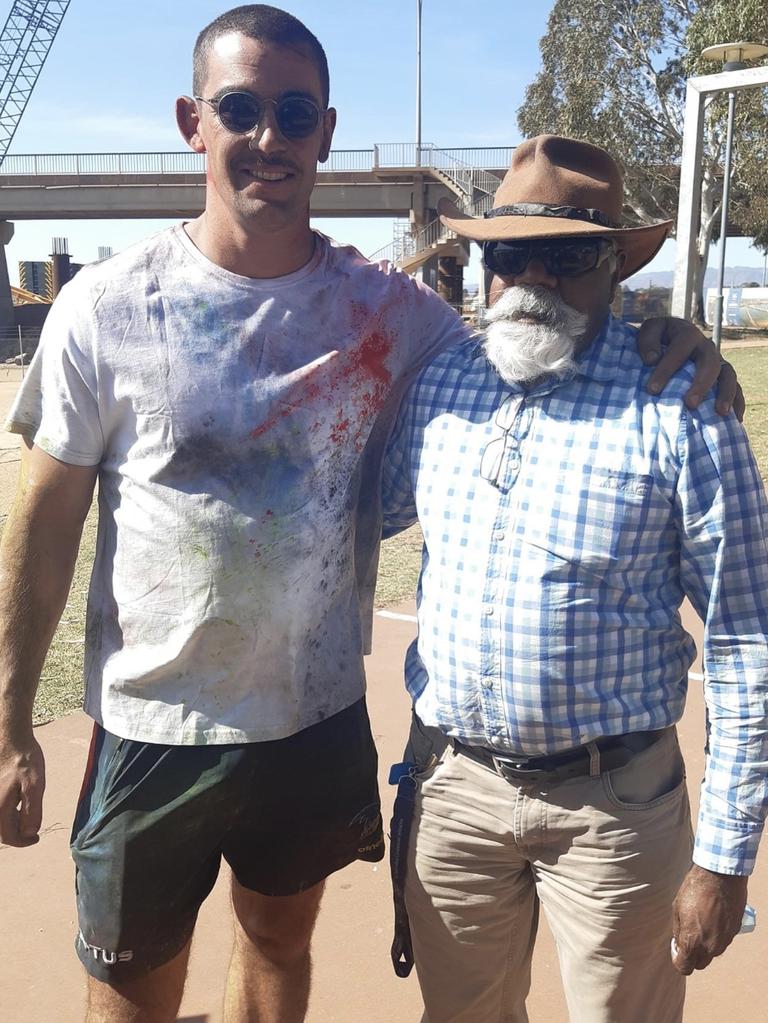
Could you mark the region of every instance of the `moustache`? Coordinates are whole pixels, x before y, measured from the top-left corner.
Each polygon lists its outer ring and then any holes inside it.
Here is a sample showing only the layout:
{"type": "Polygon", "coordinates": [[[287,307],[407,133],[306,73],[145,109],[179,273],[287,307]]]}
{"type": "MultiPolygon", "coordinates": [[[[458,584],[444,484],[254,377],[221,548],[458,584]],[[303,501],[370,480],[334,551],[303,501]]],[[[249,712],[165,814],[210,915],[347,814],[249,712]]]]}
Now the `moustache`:
{"type": "Polygon", "coordinates": [[[524,318],[529,318],[555,328],[573,327],[574,317],[581,319],[583,315],[565,303],[562,298],[548,289],[538,285],[524,286],[517,285],[505,289],[494,304],[487,310],[486,319],[487,323],[496,323],[502,321],[515,321],[524,318]]]}

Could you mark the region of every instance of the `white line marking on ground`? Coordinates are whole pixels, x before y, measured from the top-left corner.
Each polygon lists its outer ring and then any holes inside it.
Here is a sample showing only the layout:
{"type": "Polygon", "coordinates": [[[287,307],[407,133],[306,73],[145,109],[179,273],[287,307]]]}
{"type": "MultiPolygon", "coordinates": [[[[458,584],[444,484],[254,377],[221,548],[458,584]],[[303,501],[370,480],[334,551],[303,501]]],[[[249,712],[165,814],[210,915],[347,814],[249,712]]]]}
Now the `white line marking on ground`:
{"type": "Polygon", "coordinates": [[[393,620],[404,621],[413,623],[417,623],[417,619],[416,616],[402,614],[386,611],[380,611],[376,614],[381,617],[393,620]]]}

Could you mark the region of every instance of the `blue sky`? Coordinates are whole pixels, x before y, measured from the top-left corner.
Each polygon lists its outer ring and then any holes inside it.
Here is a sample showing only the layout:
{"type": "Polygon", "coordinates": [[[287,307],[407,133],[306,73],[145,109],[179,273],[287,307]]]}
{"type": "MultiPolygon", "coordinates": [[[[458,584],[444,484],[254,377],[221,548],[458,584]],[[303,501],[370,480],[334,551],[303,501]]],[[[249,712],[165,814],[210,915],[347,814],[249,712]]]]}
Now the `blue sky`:
{"type": "MultiPolygon", "coordinates": [[[[175,96],[191,91],[191,53],[198,30],[228,7],[224,2],[157,0],[73,0],[12,144],[10,153],[169,151],[184,148],[173,121],[175,96]]],[[[423,0],[422,84],[423,139],[445,147],[510,145],[521,141],[515,117],[527,86],[539,68],[538,40],[544,32],[551,3],[511,3],[507,0],[484,0],[477,18],[464,0],[423,0]]],[[[375,143],[413,141],[415,129],[415,46],[416,0],[314,0],[293,0],[286,6],[315,32],[327,51],[331,74],[331,101],[339,113],[334,148],[369,148],[375,143]]],[[[11,279],[16,282],[18,259],[47,259],[52,235],[68,237],[73,260],[86,262],[96,258],[98,245],[110,245],[117,250],[170,222],[166,221],[17,221],[15,237],[6,249],[11,279]]],[[[358,246],[366,255],[392,240],[392,222],[384,219],[317,221],[319,229],[358,246]]],[[[763,256],[740,239],[728,242],[728,264],[763,266],[763,256]]],[[[674,245],[670,242],[648,269],[672,269],[674,245]]],[[[0,8],[4,19],[11,4],[7,0],[0,8]]]]}

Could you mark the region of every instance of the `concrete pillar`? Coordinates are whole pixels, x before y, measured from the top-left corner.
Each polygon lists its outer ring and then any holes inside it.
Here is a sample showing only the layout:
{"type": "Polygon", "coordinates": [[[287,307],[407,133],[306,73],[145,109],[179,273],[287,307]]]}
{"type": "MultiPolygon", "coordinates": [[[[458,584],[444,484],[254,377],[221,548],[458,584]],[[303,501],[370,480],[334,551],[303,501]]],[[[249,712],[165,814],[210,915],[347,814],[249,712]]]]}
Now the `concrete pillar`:
{"type": "Polygon", "coordinates": [[[66,238],[54,237],[52,243],[51,263],[52,267],[52,281],[51,296],[54,300],[64,285],[71,279],[71,260],[68,250],[68,242],[66,238]]]}
{"type": "Polygon", "coordinates": [[[7,221],[0,221],[0,330],[4,334],[11,328],[15,327],[15,316],[10,287],[10,282],[5,251],[5,246],[12,240],[14,233],[14,224],[7,221]]]}
{"type": "Polygon", "coordinates": [[[449,304],[460,311],[463,301],[463,268],[455,256],[439,256],[438,263],[437,294],[449,304]]]}
{"type": "Polygon", "coordinates": [[[424,176],[419,174],[414,174],[413,189],[411,196],[411,207],[409,217],[412,233],[416,233],[436,216],[436,211],[430,210],[426,206],[427,188],[424,176]]]}

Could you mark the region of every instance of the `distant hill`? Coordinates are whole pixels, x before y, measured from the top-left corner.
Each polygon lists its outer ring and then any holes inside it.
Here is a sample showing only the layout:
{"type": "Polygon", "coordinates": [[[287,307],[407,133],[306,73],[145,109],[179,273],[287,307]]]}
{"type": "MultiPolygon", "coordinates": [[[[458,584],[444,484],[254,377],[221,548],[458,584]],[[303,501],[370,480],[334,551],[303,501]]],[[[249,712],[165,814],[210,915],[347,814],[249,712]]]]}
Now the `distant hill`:
{"type": "MultiPolygon", "coordinates": [[[[652,285],[653,287],[672,288],[674,277],[673,271],[660,271],[651,273],[645,272],[636,274],[623,283],[625,287],[631,290],[647,289],[652,285]]],[[[724,282],[725,286],[742,286],[750,282],[763,283],[764,267],[738,267],[726,267],[724,282]]],[[[709,267],[705,276],[705,288],[713,288],[717,286],[717,268],[709,267]]]]}

